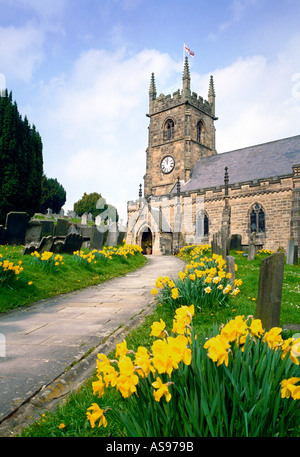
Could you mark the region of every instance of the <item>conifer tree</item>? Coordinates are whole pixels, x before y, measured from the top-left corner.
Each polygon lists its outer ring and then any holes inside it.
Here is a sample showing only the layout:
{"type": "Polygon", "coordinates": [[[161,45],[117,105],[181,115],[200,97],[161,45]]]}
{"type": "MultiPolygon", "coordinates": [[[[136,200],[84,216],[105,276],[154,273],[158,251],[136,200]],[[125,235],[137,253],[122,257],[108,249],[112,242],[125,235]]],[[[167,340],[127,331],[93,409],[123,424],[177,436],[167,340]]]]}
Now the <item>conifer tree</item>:
{"type": "Polygon", "coordinates": [[[27,118],[23,119],[19,113],[16,102],[12,102],[12,93],[6,92],[5,96],[0,96],[0,224],[5,223],[7,213],[11,211],[25,211],[30,216],[39,209],[41,196],[41,183],[43,172],[42,140],[34,125],[30,126],[27,118]]]}

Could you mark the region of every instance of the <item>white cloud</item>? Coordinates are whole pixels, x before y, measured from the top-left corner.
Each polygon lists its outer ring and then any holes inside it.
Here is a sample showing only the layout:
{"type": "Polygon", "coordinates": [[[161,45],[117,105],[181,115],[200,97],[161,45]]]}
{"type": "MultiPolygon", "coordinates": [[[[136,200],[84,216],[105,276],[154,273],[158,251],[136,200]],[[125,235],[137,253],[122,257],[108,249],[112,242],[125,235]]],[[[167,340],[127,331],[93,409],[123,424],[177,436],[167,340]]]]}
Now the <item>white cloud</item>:
{"type": "Polygon", "coordinates": [[[38,64],[42,61],[43,57],[42,47],[44,39],[44,34],[42,30],[30,24],[27,25],[17,28],[13,26],[5,27],[0,27],[0,43],[2,43],[0,50],[0,71],[6,75],[7,82],[11,77],[26,82],[28,82],[32,76],[34,70],[38,64]]]}
{"type": "MultiPolygon", "coordinates": [[[[168,94],[181,87],[182,62],[176,62],[167,55],[154,50],[145,50],[134,55],[127,55],[124,48],[115,54],[92,48],[77,59],[70,74],[55,78],[48,85],[43,87],[40,95],[42,111],[37,124],[45,145],[44,149],[45,171],[48,176],[57,178],[67,190],[67,210],[85,193],[100,192],[108,202],[116,206],[122,217],[126,218],[126,201],[138,198],[138,184],[143,182],[144,175],[149,121],[145,115],[148,110],[148,94],[151,72],[155,73],[158,96],[161,92],[168,94]]],[[[216,94],[216,114],[219,118],[216,124],[217,151],[221,152],[299,134],[299,112],[298,81],[299,37],[272,61],[261,55],[238,59],[230,66],[213,70],[216,94]]],[[[195,65],[191,63],[191,89],[207,99],[210,74],[202,75],[193,70],[195,65]]]]}
{"type": "MultiPolygon", "coordinates": [[[[300,54],[299,50],[300,38],[295,36],[293,41],[287,45],[285,51],[277,55],[275,59],[270,60],[260,54],[246,58],[239,58],[230,66],[213,71],[216,95],[216,115],[219,119],[215,122],[217,147],[218,153],[299,134],[299,120],[300,96],[297,96],[300,85],[298,78],[299,72],[298,65],[300,54]]],[[[207,94],[209,75],[192,75],[192,87],[196,84],[207,94]]]]}
{"type": "Polygon", "coordinates": [[[123,49],[113,55],[103,50],[91,49],[80,56],[75,63],[71,74],[52,80],[49,85],[42,88],[43,112],[38,123],[44,144],[45,171],[47,176],[57,178],[67,190],[68,198],[66,208],[71,209],[72,205],[86,192],[99,192],[107,199],[108,203],[119,204],[122,200],[123,210],[117,207],[125,219],[127,200],[138,197],[138,184],[142,182],[145,171],[145,152],[148,140],[147,126],[148,96],[151,73],[156,71],[162,90],[171,76],[174,82],[174,74],[180,69],[179,77],[181,81],[181,66],[167,55],[154,50],[145,50],[134,55],[126,55],[123,49]]]}

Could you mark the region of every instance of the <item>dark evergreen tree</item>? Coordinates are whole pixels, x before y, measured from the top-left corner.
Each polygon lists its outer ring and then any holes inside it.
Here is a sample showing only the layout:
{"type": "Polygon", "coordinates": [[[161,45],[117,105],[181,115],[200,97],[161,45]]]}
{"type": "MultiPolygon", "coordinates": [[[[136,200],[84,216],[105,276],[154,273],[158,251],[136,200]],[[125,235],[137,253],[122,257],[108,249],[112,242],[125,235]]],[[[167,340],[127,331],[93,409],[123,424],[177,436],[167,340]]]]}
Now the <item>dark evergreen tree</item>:
{"type": "Polygon", "coordinates": [[[43,168],[42,141],[40,136],[35,127],[31,127],[26,117],[24,121],[18,111],[17,103],[12,101],[12,93],[8,94],[6,91],[6,96],[0,96],[0,223],[4,224],[7,213],[11,211],[25,211],[30,216],[39,209],[41,196],[41,182],[43,174],[43,168]]]}
{"type": "Polygon", "coordinates": [[[66,201],[66,192],[64,188],[57,180],[58,179],[48,178],[44,175],[42,179],[42,194],[41,201],[40,212],[45,213],[49,207],[55,213],[59,213],[59,212],[66,201]]]}

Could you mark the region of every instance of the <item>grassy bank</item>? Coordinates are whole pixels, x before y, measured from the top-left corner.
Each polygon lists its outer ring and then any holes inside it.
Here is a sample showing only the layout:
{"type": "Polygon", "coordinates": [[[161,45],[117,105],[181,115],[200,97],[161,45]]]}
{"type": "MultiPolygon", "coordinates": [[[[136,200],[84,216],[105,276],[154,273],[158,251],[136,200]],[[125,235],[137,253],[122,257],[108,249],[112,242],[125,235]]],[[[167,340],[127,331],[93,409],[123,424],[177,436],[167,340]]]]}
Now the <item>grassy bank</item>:
{"type": "Polygon", "coordinates": [[[30,304],[36,301],[67,293],[101,283],[117,276],[123,275],[140,267],[147,261],[137,247],[124,245],[116,248],[106,248],[101,251],[92,251],[84,250],[73,255],[65,254],[58,256],[47,252],[43,256],[31,255],[22,256],[22,246],[0,246],[0,313],[30,304]]]}
{"type": "MultiPolygon", "coordinates": [[[[118,413],[128,411],[128,399],[123,398],[114,388],[108,386],[100,402],[103,409],[109,408],[106,413],[108,423],[106,427],[98,427],[92,428],[86,416],[87,409],[97,401],[97,395],[93,395],[93,383],[99,378],[95,377],[87,381],[79,391],[70,395],[68,401],[60,406],[55,413],[49,412],[41,416],[40,420],[23,431],[23,436],[50,437],[83,437],[92,436],[115,437],[127,436],[125,428],[118,413]]],[[[240,315],[255,315],[260,260],[268,254],[261,254],[253,261],[249,261],[240,253],[232,252],[236,260],[237,270],[236,277],[242,280],[239,295],[231,296],[226,305],[222,306],[210,306],[197,311],[193,319],[193,326],[199,338],[216,324],[217,327],[240,315]]],[[[299,266],[286,266],[285,271],[283,289],[281,320],[280,325],[300,322],[299,301],[299,266]]],[[[150,348],[155,338],[150,334],[152,322],[159,322],[161,318],[165,323],[169,332],[172,327],[174,313],[163,303],[158,305],[154,313],[145,320],[144,324],[130,333],[126,339],[127,347],[135,352],[140,345],[150,348]]],[[[300,436],[299,412],[293,430],[287,430],[282,436],[300,436]]],[[[116,357],[115,351],[108,355],[112,359],[116,357]]],[[[185,260],[190,261],[189,257],[185,255],[185,260]]],[[[283,337],[288,338],[287,334],[283,337]]]]}

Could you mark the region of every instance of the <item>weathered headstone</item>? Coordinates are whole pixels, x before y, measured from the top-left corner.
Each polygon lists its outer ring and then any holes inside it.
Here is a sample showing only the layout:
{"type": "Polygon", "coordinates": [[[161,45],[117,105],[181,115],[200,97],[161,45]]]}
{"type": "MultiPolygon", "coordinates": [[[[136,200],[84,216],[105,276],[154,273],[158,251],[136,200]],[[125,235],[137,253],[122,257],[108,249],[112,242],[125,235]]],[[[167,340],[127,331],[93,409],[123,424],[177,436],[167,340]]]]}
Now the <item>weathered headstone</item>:
{"type": "Polygon", "coordinates": [[[24,244],[26,231],[28,220],[28,214],[24,212],[11,212],[7,214],[6,221],[6,227],[5,242],[9,244],[14,244],[18,245],[20,244],[24,244]]]}
{"type": "Polygon", "coordinates": [[[118,237],[118,231],[117,224],[114,222],[112,222],[109,226],[109,230],[107,240],[107,245],[110,246],[115,246],[117,245],[118,237]]]}
{"type": "Polygon", "coordinates": [[[242,236],[238,234],[233,234],[231,235],[230,244],[230,249],[232,250],[241,251],[242,249],[242,236]]]}
{"type": "Polygon", "coordinates": [[[219,234],[214,232],[213,237],[211,244],[212,254],[215,254],[220,255],[221,251],[221,249],[219,243],[219,234]]]}
{"type": "Polygon", "coordinates": [[[107,231],[108,230],[99,230],[98,227],[93,227],[91,232],[90,245],[90,249],[92,250],[94,249],[101,250],[103,246],[104,242],[104,236],[107,231]]]}
{"type": "Polygon", "coordinates": [[[41,221],[37,220],[30,220],[28,223],[26,232],[25,237],[25,244],[28,244],[32,242],[38,243],[40,241],[41,237],[42,229],[42,225],[41,221]]]}
{"type": "Polygon", "coordinates": [[[294,256],[293,263],[294,265],[298,265],[298,245],[295,245],[294,248],[294,256]]]}
{"type": "Polygon", "coordinates": [[[249,242],[248,259],[249,261],[254,260],[256,251],[255,240],[256,242],[256,235],[253,231],[249,237],[249,242]]]}
{"type": "Polygon", "coordinates": [[[50,221],[42,220],[40,221],[42,226],[41,234],[41,238],[49,236],[53,236],[54,232],[54,221],[50,221]]]}
{"type": "Polygon", "coordinates": [[[87,224],[87,215],[88,214],[84,213],[81,218],[81,225],[86,226],[87,224]]]}
{"type": "Polygon", "coordinates": [[[52,252],[52,248],[54,243],[54,240],[52,236],[47,236],[49,237],[43,237],[38,245],[36,250],[39,252],[43,252],[47,251],[48,252],[52,252]]]}
{"type": "Polygon", "coordinates": [[[64,253],[71,254],[75,251],[81,250],[81,246],[83,241],[83,237],[79,234],[73,233],[69,233],[65,238],[64,243],[63,241],[62,252],[64,253]]]}
{"type": "Polygon", "coordinates": [[[294,238],[290,238],[288,241],[287,247],[286,262],[289,265],[293,265],[294,261],[294,252],[295,242],[294,238]]]}
{"type": "Polygon", "coordinates": [[[235,258],[232,256],[228,256],[227,255],[226,260],[227,273],[230,273],[231,275],[230,282],[233,284],[235,280],[235,258]]]}
{"type": "Polygon", "coordinates": [[[120,231],[119,231],[117,240],[117,244],[120,245],[123,243],[124,239],[126,236],[126,232],[120,231]]]}
{"type": "Polygon", "coordinates": [[[229,254],[230,238],[228,238],[228,230],[227,226],[223,225],[221,229],[221,233],[222,251],[222,256],[225,261],[226,259],[226,258],[229,254]]]}
{"type": "Polygon", "coordinates": [[[256,309],[256,317],[262,321],[263,328],[270,331],[270,328],[279,326],[283,279],[284,272],[285,254],[281,252],[277,252],[266,258],[261,261],[259,279],[257,304],[256,309]]]}
{"type": "Polygon", "coordinates": [[[61,237],[62,236],[66,236],[68,231],[69,226],[69,222],[67,219],[63,219],[61,218],[57,220],[57,222],[55,230],[55,236],[61,237]]]}
{"type": "Polygon", "coordinates": [[[96,226],[100,226],[102,221],[100,214],[99,216],[98,214],[95,218],[95,224],[96,226]]]}

